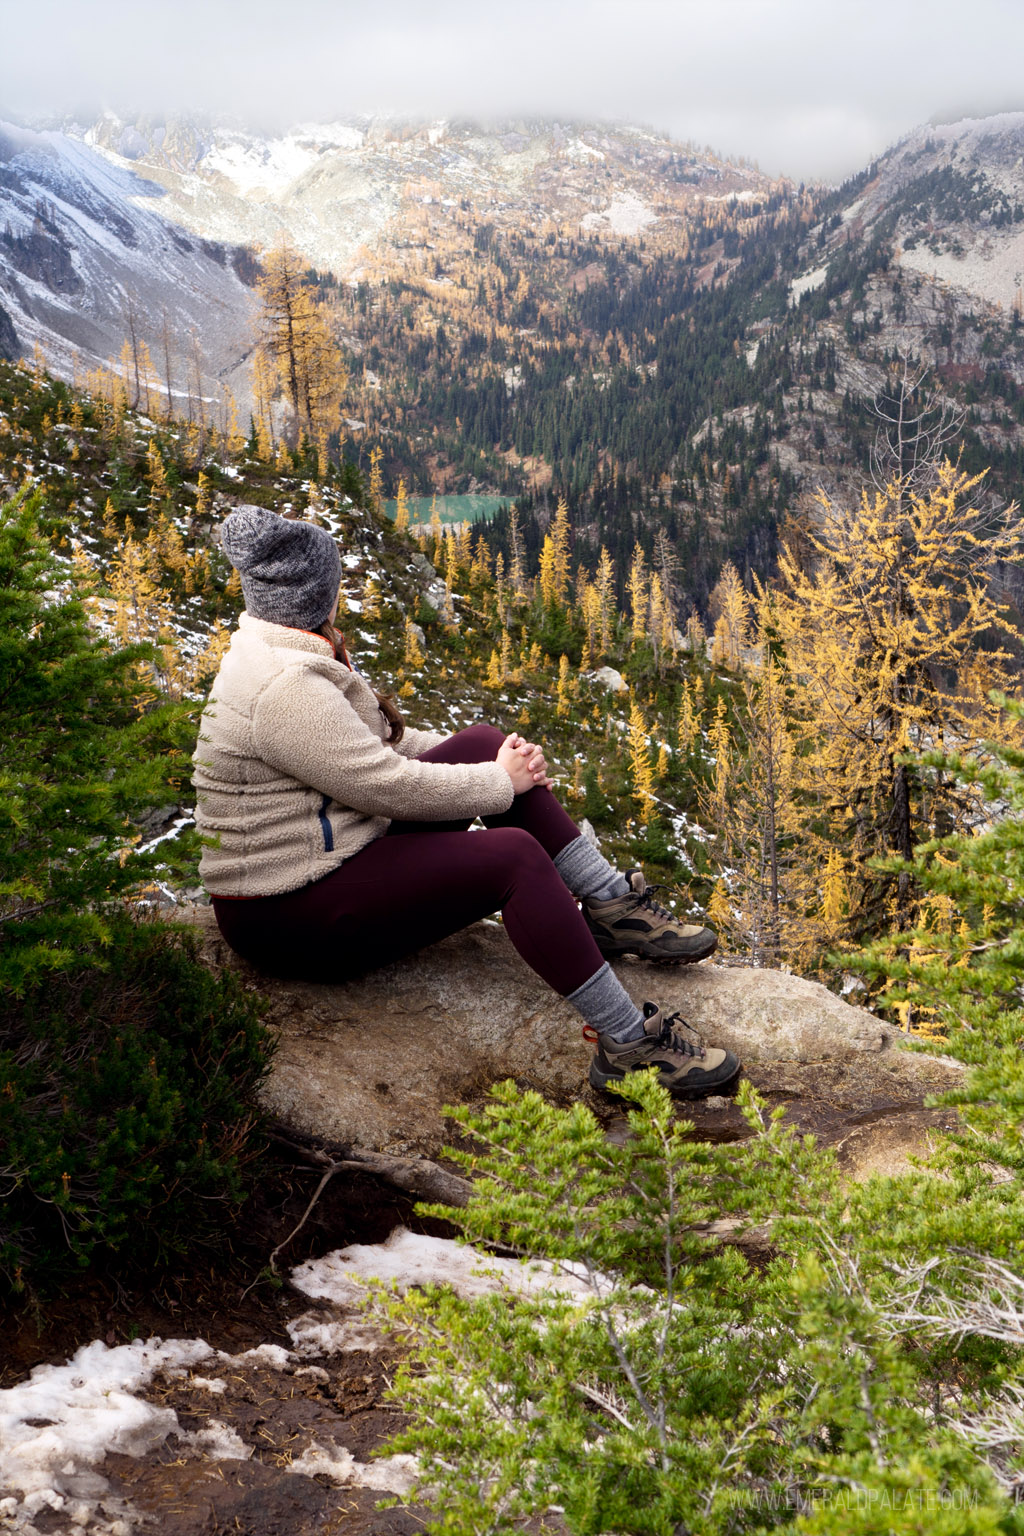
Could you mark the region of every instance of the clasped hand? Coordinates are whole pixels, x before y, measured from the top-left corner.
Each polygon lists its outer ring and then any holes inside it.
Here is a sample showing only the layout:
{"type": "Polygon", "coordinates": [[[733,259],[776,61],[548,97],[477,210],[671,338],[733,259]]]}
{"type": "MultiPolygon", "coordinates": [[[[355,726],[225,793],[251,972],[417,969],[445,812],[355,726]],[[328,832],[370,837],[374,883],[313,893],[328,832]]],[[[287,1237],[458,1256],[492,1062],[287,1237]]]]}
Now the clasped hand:
{"type": "Polygon", "coordinates": [[[510,733],[498,750],[495,760],[509,775],[512,780],[515,794],[519,795],[535,787],[553,788],[553,782],[548,776],[544,754],[538,746],[528,742],[516,733],[510,733]]]}

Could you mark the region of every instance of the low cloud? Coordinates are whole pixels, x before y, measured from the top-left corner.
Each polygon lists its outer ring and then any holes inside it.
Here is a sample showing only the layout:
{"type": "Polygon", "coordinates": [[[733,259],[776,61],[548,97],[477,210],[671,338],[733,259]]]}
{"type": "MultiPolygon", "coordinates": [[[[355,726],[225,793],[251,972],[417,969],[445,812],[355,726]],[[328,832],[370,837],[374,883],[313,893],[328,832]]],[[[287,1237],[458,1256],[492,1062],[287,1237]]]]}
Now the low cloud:
{"type": "Polygon", "coordinates": [[[187,111],[232,115],[271,130],[297,121],[384,112],[431,116],[550,117],[633,121],[755,161],[767,172],[836,180],[852,173],[910,128],[935,116],[954,117],[965,103],[974,114],[1024,106],[1018,63],[1024,43],[1024,8],[1004,0],[974,0],[968,28],[954,0],[866,0],[827,7],[801,0],[584,0],[529,0],[501,9],[461,0],[390,0],[386,9],[346,0],[295,0],[287,10],[276,0],[249,0],[244,9],[226,0],[159,0],[144,9],[133,0],[42,0],[5,15],[0,77],[0,111],[30,116],[92,113],[103,105],[124,114],[187,111]]]}

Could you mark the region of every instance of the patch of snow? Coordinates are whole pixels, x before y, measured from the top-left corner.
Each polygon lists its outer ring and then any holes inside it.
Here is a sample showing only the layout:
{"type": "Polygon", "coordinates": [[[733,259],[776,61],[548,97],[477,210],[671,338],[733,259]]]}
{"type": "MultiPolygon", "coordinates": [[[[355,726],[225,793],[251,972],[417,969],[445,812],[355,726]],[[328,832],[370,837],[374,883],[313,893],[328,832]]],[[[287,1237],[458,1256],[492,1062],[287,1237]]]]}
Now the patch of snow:
{"type": "Polygon", "coordinates": [[[581,139],[576,138],[569,142],[566,152],[568,158],[577,161],[593,161],[604,162],[606,158],[604,153],[594,148],[581,139]]]}
{"type": "Polygon", "coordinates": [[[179,1434],[180,1438],[190,1445],[205,1452],[214,1459],[237,1460],[250,1460],[253,1453],[252,1447],[246,1446],[234,1429],[219,1420],[210,1419],[204,1429],[179,1434]]]}
{"type": "Polygon", "coordinates": [[[657,221],[658,216],[634,193],[622,193],[615,197],[606,209],[600,212],[595,211],[585,215],[580,222],[582,229],[608,228],[611,232],[626,236],[639,235],[645,227],[657,221]]]}
{"type": "Polygon", "coordinates": [[[99,1340],[82,1347],[65,1366],[37,1365],[26,1382],[0,1392],[0,1483],[24,1497],[49,1494],[51,1507],[62,1507],[65,1497],[96,1497],[106,1488],[105,1480],[90,1471],[111,1451],[139,1458],[163,1442],[179,1423],[174,1411],[141,1401],[135,1396],[159,1371],[187,1369],[215,1353],[203,1340],[147,1340],[110,1348],[99,1340]]]}
{"type": "Polygon", "coordinates": [[[854,220],[864,208],[867,199],[863,197],[856,200],[845,209],[841,216],[841,221],[844,225],[848,224],[854,220]]]}
{"type": "Polygon", "coordinates": [[[169,830],[146,843],[136,847],[132,850],[136,855],[150,852],[162,843],[176,839],[180,832],[186,827],[194,824],[194,816],[185,816],[175,819],[169,830]]]}
{"type": "Polygon", "coordinates": [[[244,197],[258,192],[282,194],[320,159],[321,149],[308,141],[303,142],[294,134],[284,138],[265,142],[258,141],[219,143],[203,157],[200,163],[203,172],[220,174],[244,197]]]}
{"type": "Polygon", "coordinates": [[[790,307],[796,307],[804,294],[816,290],[825,283],[828,273],[828,262],[810,272],[792,280],[789,287],[789,301],[790,307]]]}
{"type": "Polygon", "coordinates": [[[536,1295],[546,1292],[591,1299],[595,1294],[583,1276],[545,1262],[529,1263],[489,1255],[467,1244],[412,1233],[399,1225],[383,1244],[352,1245],[301,1265],[291,1272],[291,1282],[307,1296],[348,1306],[360,1304],[365,1298],[365,1285],[374,1280],[395,1284],[403,1291],[412,1285],[449,1284],[460,1296],[471,1297],[503,1292],[521,1295],[536,1295]]]}
{"type": "Polygon", "coordinates": [[[316,1358],[334,1354],[356,1352],[373,1352],[383,1347],[387,1341],[384,1334],[372,1324],[350,1317],[339,1317],[325,1309],[321,1311],[310,1311],[288,1322],[286,1328],[297,1355],[316,1358]]]}
{"type": "Polygon", "coordinates": [[[359,1486],[402,1495],[408,1494],[414,1487],[420,1471],[418,1460],[410,1455],[399,1455],[383,1458],[372,1464],[358,1462],[346,1448],[333,1444],[327,1449],[315,1441],[303,1454],[288,1465],[287,1471],[310,1477],[326,1476],[336,1483],[349,1486],[359,1486]]]}
{"type": "Polygon", "coordinates": [[[902,249],[899,256],[900,266],[935,280],[939,284],[962,289],[984,300],[1009,310],[1015,301],[1024,271],[1024,228],[1017,226],[999,230],[986,230],[981,238],[975,237],[968,227],[959,225],[954,228],[963,252],[959,255],[950,250],[933,252],[923,239],[910,250],[902,249]]]}

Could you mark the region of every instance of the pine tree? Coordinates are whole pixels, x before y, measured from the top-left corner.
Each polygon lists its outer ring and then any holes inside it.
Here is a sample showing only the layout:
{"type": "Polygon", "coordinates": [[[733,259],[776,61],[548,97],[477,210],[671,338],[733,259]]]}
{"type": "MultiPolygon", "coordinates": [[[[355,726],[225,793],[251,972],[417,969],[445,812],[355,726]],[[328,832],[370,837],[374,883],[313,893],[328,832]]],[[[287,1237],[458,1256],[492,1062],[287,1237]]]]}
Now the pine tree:
{"type": "Polygon", "coordinates": [[[147,876],[148,863],[110,856],[129,845],[127,818],[175,796],[170,786],[188,771],[183,747],[190,728],[181,710],[166,705],[139,716],[135,706],[135,671],[151,654],[147,647],[114,648],[90,628],[78,597],[53,596],[64,584],[63,572],[38,527],[39,499],[21,497],[0,506],[0,783],[4,809],[0,821],[0,971],[4,986],[17,991],[37,975],[72,964],[79,943],[104,936],[109,905],[147,876]]]}

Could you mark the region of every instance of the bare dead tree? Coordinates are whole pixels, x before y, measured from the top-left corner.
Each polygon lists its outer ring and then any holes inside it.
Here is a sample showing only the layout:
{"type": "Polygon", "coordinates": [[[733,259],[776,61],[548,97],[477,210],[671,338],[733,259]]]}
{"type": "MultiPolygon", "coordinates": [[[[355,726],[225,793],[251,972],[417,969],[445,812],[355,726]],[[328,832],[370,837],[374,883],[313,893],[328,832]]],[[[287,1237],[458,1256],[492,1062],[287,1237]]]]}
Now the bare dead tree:
{"type": "Polygon", "coordinates": [[[122,304],[122,316],[127,330],[131,356],[134,386],[128,405],[133,411],[139,408],[141,394],[139,317],[137,297],[133,291],[126,289],[122,304]]]}
{"type": "Polygon", "coordinates": [[[872,408],[878,422],[870,460],[872,481],[880,493],[895,481],[910,494],[922,494],[936,485],[938,468],[963,428],[966,412],[952,401],[923,387],[928,371],[924,365],[912,364],[906,355],[894,367],[891,386],[875,395],[872,408]]]}
{"type": "Polygon", "coordinates": [[[168,419],[173,419],[174,414],[172,380],[170,323],[166,308],[161,310],[161,341],[164,365],[164,376],[167,398],[167,413],[168,419]]]}

